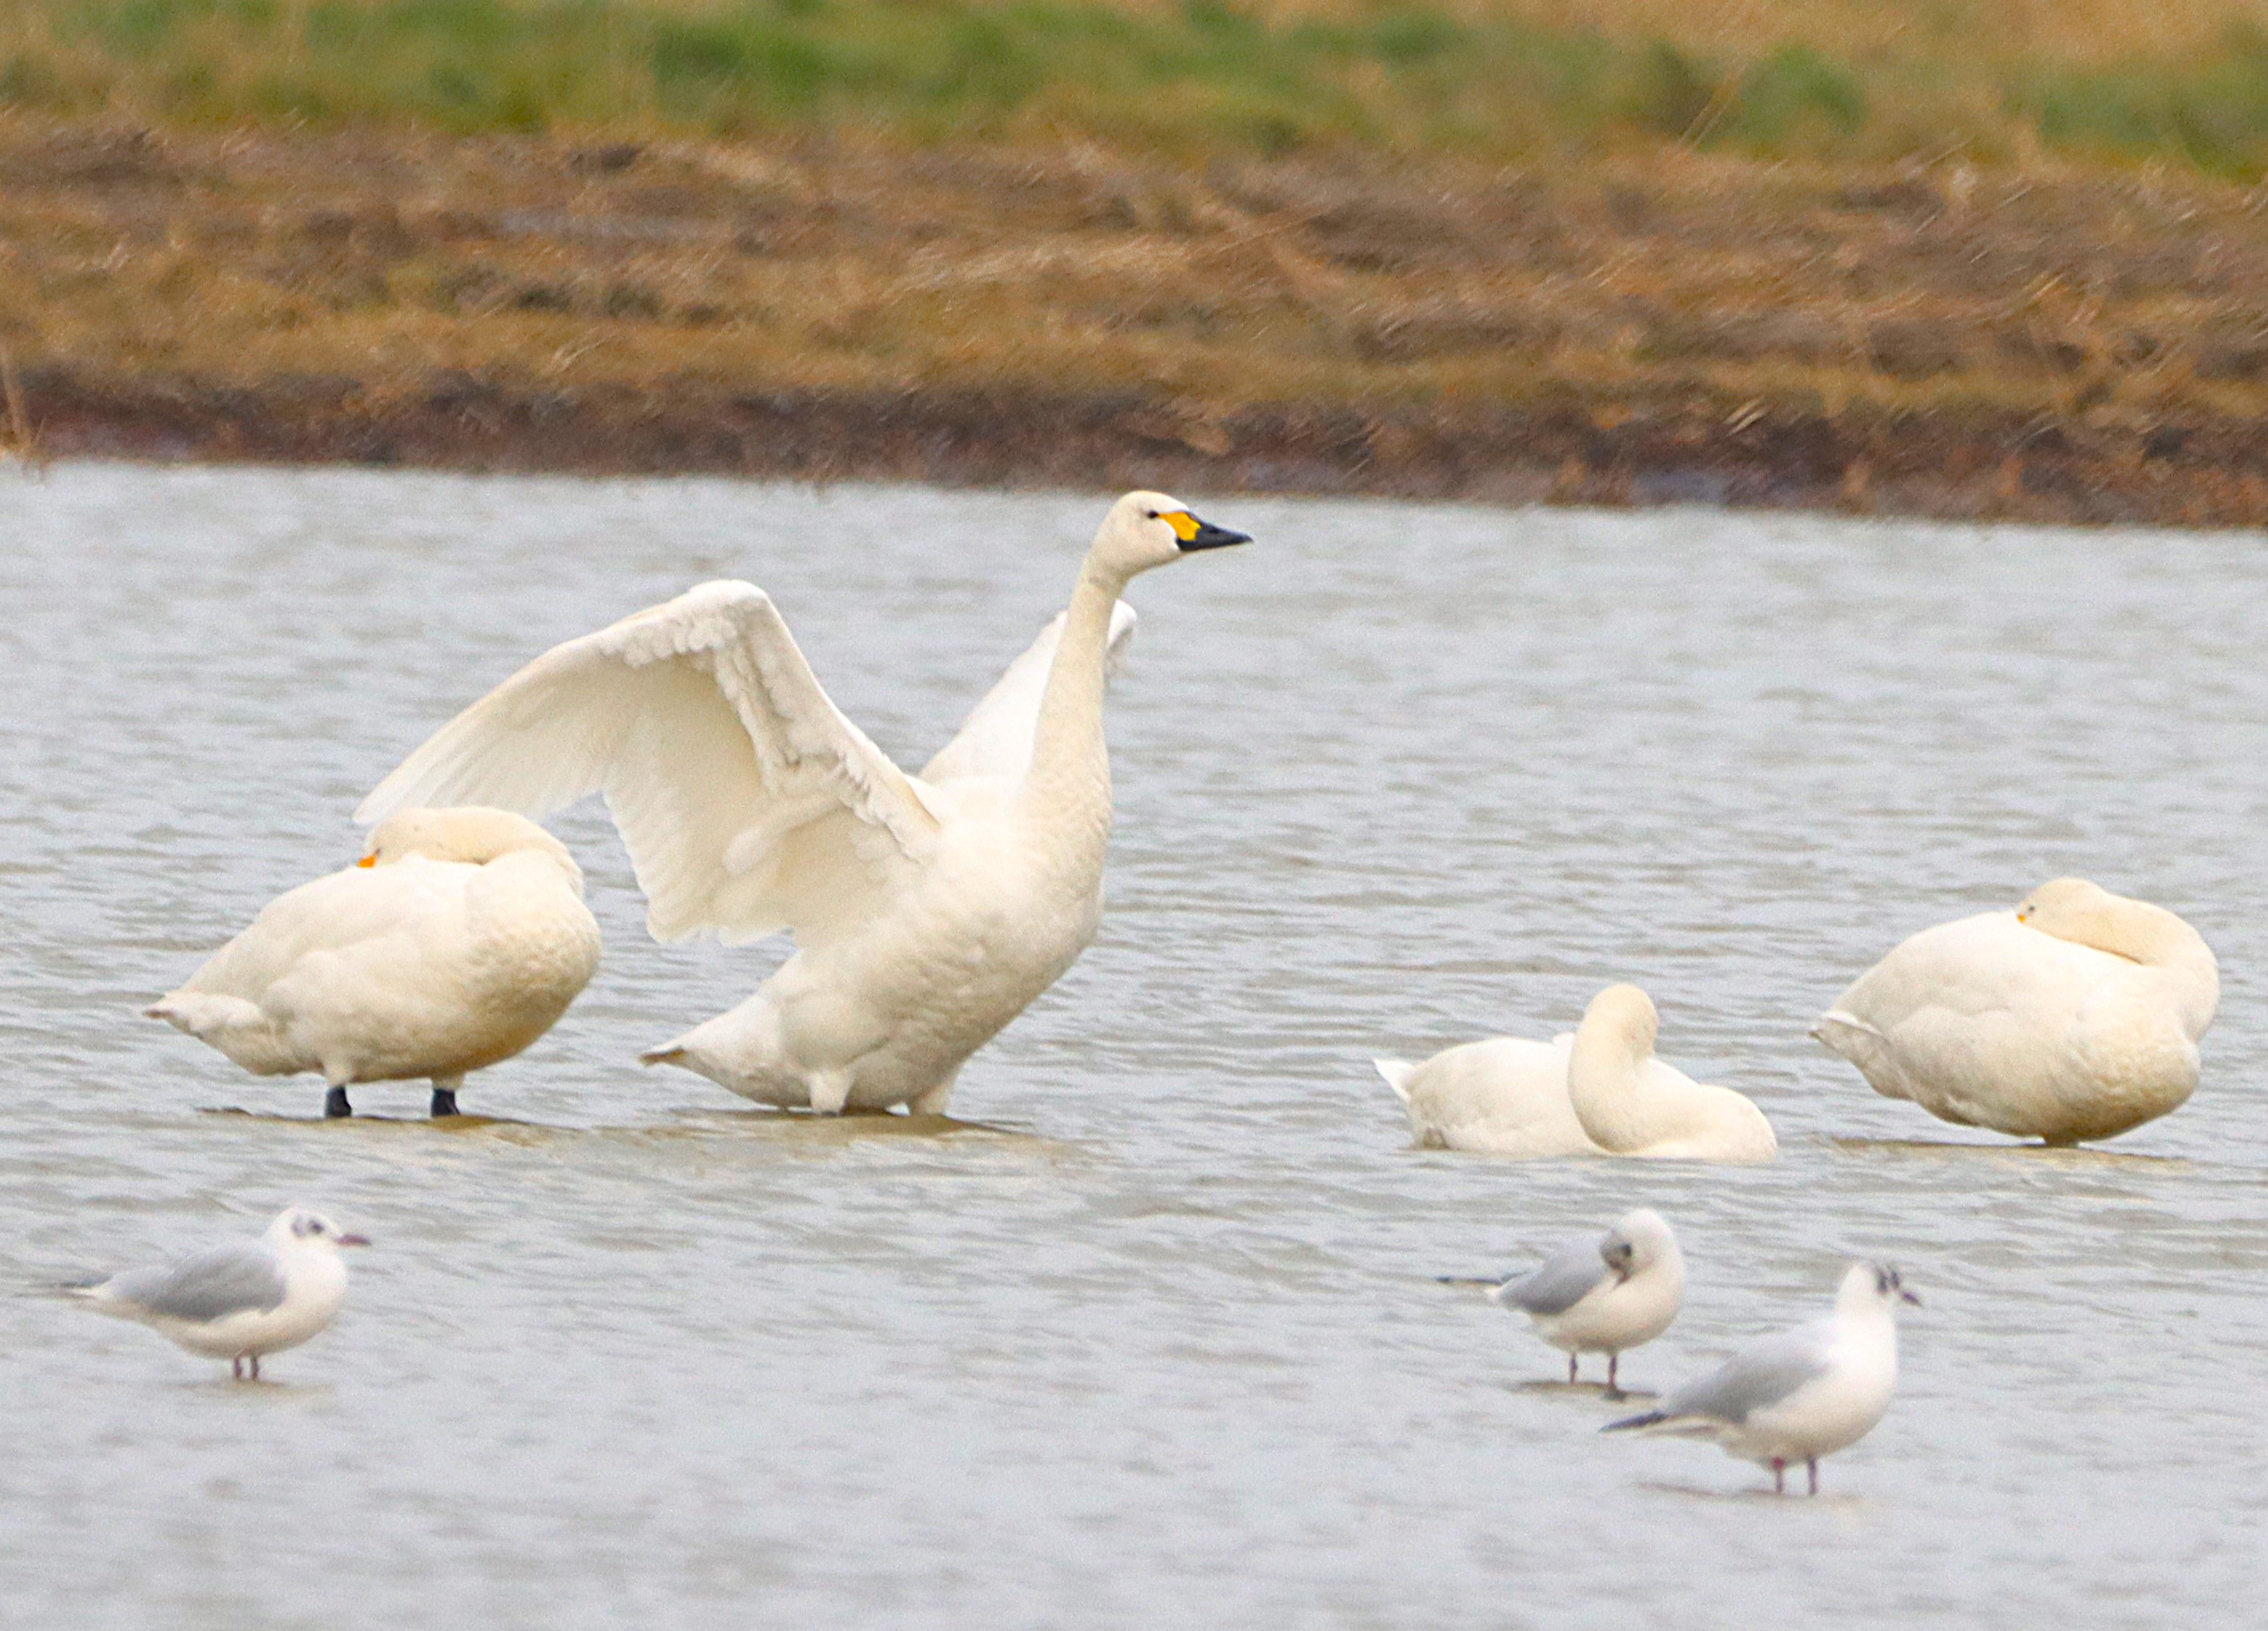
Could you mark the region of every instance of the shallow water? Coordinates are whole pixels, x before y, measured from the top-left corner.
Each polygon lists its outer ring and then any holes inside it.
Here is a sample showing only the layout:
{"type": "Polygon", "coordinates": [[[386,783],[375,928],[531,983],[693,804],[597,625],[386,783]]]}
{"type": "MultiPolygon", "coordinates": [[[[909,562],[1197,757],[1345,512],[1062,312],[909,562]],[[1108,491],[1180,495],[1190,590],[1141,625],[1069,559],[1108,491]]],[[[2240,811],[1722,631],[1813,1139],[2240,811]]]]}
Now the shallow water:
{"type": "Polygon", "coordinates": [[[484,1125],[423,1125],[422,1086],[358,1089],[371,1120],[321,1125],[316,1081],[259,1082],[136,1011],[278,891],[353,857],[357,798],[444,717],[539,649],[715,574],[764,583],[842,706],[900,759],[918,764],[1061,599],[1101,506],[1093,498],[77,466],[0,491],[0,1275],[21,1288],[244,1233],[301,1197],[376,1236],[338,1325],[248,1388],[135,1328],[28,1293],[6,1303],[0,1584],[12,1622],[233,1627],[342,1624],[1157,1626],[2039,1625],[2232,1623],[2258,1601],[2268,1501],[2268,1118],[2262,1115],[2268,557],[2255,536],[1938,528],[1697,513],[1607,514],[1241,499],[1202,506],[1261,542],[1143,579],[1144,627],[1111,719],[1120,811],[1103,937],[1065,980],[963,1073],[953,1130],[772,1117],[634,1052],[741,997],[779,952],[651,943],[612,830],[593,808],[563,818],[609,935],[606,968],[551,1037],[467,1088],[484,1125]],[[2225,999],[2192,1104],[2099,1152],[2027,1152],[1881,1098],[1804,1037],[1811,1015],[1897,936],[2074,871],[2183,911],[2221,955],[2225,999]],[[1501,1269],[1640,1201],[1673,1218],[1693,1265],[1685,1316],[1625,1374],[1658,1386],[1822,1305],[1846,1253],[1894,1258],[1927,1301],[1907,1322],[1903,1390],[1884,1427],[1826,1467],[1826,1497],[1771,1502],[1753,1470],[1696,1444],[1598,1439],[1599,1399],[1545,1387],[1557,1356],[1442,1274],[1501,1269]],[[1786,1147],[1772,1168],[1503,1163],[1419,1150],[1366,1060],[1504,1030],[1548,1036],[1614,978],[1656,994],[1666,1057],[1756,1096],[1786,1147]]]}

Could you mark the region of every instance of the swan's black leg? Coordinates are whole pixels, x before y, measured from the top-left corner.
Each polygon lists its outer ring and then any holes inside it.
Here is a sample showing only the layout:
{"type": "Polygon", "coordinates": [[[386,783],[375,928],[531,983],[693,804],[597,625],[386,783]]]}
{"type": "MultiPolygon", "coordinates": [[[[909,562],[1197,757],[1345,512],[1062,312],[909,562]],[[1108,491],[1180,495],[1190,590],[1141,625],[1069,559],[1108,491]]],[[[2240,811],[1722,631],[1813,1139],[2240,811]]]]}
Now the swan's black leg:
{"type": "Polygon", "coordinates": [[[1785,1480],[1786,1464],[1783,1459],[1774,1458],[1771,1463],[1775,1480],[1775,1494],[1785,1494],[1785,1480]]]}
{"type": "Polygon", "coordinates": [[[354,1112],[349,1100],[346,1088],[342,1085],[330,1087],[326,1097],[324,1112],[326,1118],[345,1118],[352,1117],[354,1112]]]}
{"type": "Polygon", "coordinates": [[[1568,1383],[1571,1386],[1576,1384],[1578,1378],[1578,1354],[1571,1353],[1569,1358],[1568,1383]]]}
{"type": "Polygon", "coordinates": [[[1622,1397],[1617,1383],[1618,1354],[1610,1354],[1606,1394],[1609,1399],[1617,1399],[1622,1397]]]}
{"type": "Polygon", "coordinates": [[[1812,1458],[1808,1460],[1808,1493],[1815,1497],[1819,1492],[1819,1470],[1817,1458],[1812,1458]]]}
{"type": "Polygon", "coordinates": [[[433,1118],[452,1117],[460,1114],[457,1103],[455,1088],[438,1085],[433,1088],[429,1114],[433,1118]]]}

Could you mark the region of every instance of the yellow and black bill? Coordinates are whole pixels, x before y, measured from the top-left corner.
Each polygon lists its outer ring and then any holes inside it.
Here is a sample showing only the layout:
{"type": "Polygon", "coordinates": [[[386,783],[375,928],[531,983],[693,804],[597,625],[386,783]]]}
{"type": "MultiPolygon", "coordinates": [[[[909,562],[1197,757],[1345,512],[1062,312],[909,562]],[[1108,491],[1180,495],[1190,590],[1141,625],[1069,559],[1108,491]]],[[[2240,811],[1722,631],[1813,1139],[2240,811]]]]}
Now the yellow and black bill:
{"type": "Polygon", "coordinates": [[[1243,543],[1250,541],[1249,535],[1227,529],[1201,520],[1188,511],[1166,512],[1159,517],[1172,528],[1180,542],[1180,549],[1185,553],[1243,543]]]}

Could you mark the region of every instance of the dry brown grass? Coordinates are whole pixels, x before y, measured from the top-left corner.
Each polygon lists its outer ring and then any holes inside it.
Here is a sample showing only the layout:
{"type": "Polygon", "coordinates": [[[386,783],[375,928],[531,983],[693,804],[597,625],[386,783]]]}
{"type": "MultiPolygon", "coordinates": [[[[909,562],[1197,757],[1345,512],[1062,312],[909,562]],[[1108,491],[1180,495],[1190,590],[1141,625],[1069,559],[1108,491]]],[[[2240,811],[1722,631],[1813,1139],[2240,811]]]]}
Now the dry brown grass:
{"type": "MultiPolygon", "coordinates": [[[[2183,514],[2174,484],[2199,460],[2238,483],[2268,461],[2251,430],[2268,410],[2268,244],[2258,192],[2191,180],[1937,168],[1837,174],[1679,152],[1580,172],[1231,163],[1199,175],[1083,149],[1042,156],[828,144],[575,146],[532,139],[176,137],[0,121],[0,341],[20,357],[35,418],[68,402],[180,401],[187,425],[252,402],[338,454],[342,426],[539,415],[692,426],[681,463],[769,466],[742,418],[784,400],[1032,402],[1039,420],[995,427],[1028,455],[976,473],[1061,476],[1044,420],[1067,401],[1105,405],[1157,457],[1210,459],[1252,484],[1366,484],[1533,495],[1539,469],[1594,498],[1665,466],[1759,469],[1761,487],[1675,487],[1691,496],[1767,496],[1773,479],[1855,500],[1923,506],[1929,483],[1994,480],[2009,454],[2052,465],[2062,447],[2154,494],[2101,512],[2183,514]],[[1250,450],[1292,437],[1314,468],[1250,450]]],[[[463,456],[549,463],[540,436],[499,431],[463,456]]],[[[588,438],[558,462],[610,461],[588,438]]],[[[670,460],[625,440],[617,464],[670,460]]],[[[2247,515],[2242,492],[2198,513],[2247,515]]]]}

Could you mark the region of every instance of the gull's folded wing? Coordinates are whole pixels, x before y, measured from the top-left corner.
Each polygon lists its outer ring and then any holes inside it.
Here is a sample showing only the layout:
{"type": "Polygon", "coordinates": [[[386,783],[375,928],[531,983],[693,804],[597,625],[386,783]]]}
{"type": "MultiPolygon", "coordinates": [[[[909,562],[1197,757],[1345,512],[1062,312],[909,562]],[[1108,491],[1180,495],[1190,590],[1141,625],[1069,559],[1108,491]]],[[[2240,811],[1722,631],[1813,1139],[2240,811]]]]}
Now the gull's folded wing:
{"type": "MultiPolygon", "coordinates": [[[[922,770],[922,780],[932,785],[976,777],[996,777],[1020,783],[1029,768],[1041,702],[1064,623],[1064,614],[1059,614],[1044,627],[1029,648],[1013,661],[963,724],[957,735],[922,770]]],[[[1122,601],[1114,607],[1108,638],[1110,670],[1115,675],[1123,664],[1138,620],[1133,607],[1122,601]]]]}
{"type": "Polygon", "coordinates": [[[1575,1241],[1563,1247],[1526,1280],[1504,1287],[1499,1300],[1532,1315],[1549,1317],[1565,1313],[1609,1276],[1598,1241],[1575,1241]]]}
{"type": "Polygon", "coordinates": [[[232,1313],[270,1310],[281,1304],[286,1295],[284,1278],[273,1254],[255,1245],[232,1245],[212,1249],[173,1266],[131,1271],[119,1275],[102,1288],[102,1300],[127,1304],[148,1315],[198,1322],[216,1321],[232,1313]]]}
{"type": "Polygon", "coordinates": [[[807,945],[857,925],[927,859],[938,826],[908,778],[827,697],[769,596],[747,582],[715,581],[549,651],[443,727],[375,789],[357,813],[367,823],[411,807],[488,804],[541,817],[600,790],[622,833],[649,905],[649,929],[660,941],[708,934],[733,943],[790,928],[807,945]]]}

